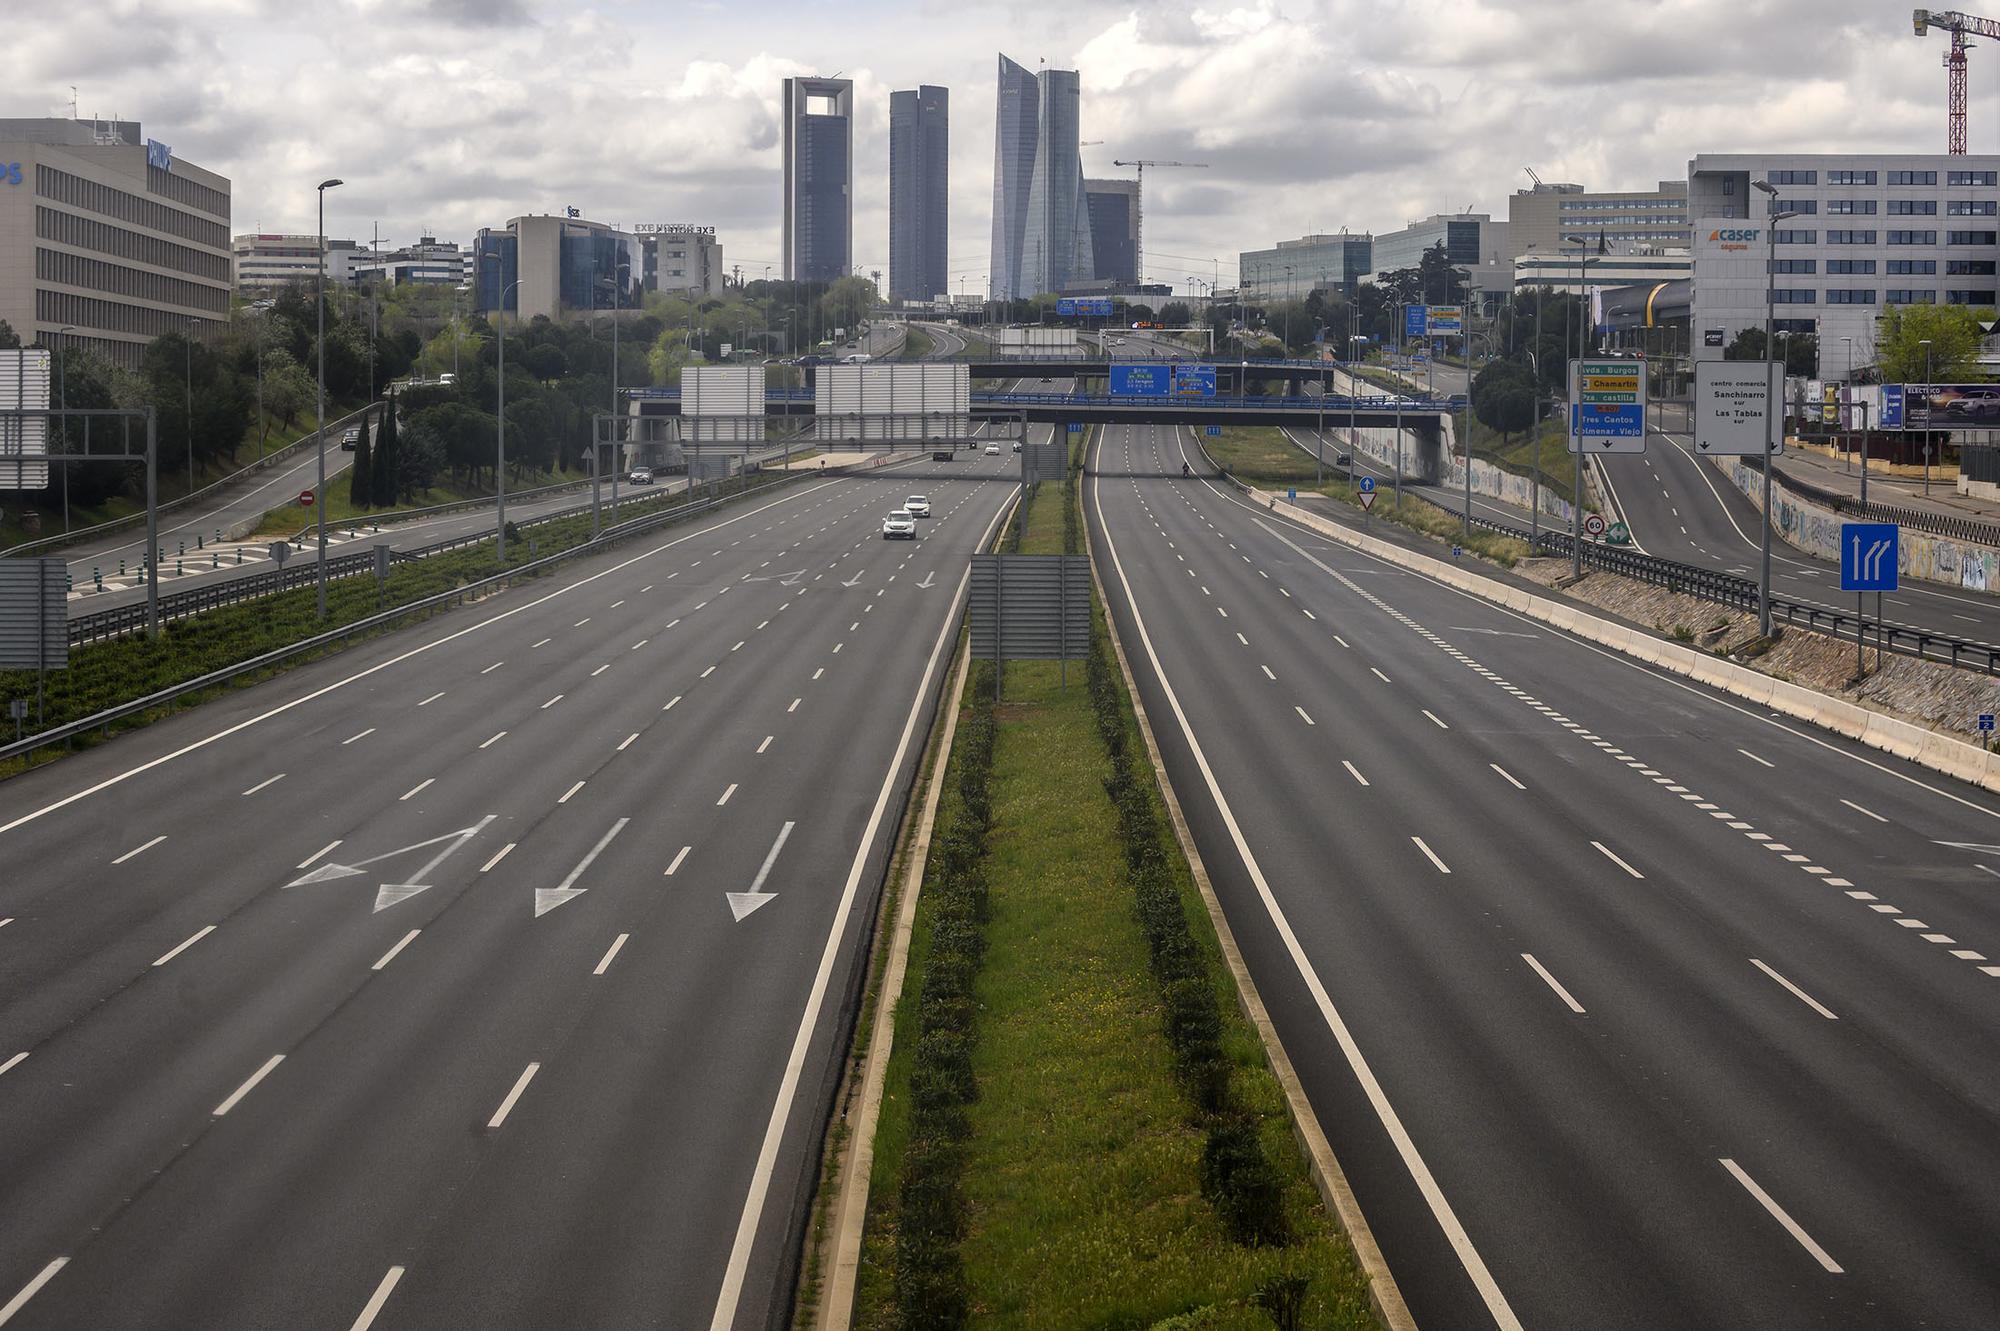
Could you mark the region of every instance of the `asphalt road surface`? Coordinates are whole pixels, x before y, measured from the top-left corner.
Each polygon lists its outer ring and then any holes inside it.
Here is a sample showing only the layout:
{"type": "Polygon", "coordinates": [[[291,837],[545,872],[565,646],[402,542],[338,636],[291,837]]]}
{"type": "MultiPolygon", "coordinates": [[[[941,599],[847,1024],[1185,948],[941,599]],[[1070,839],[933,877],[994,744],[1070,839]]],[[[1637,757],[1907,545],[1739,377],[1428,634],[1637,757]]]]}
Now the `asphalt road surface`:
{"type": "Polygon", "coordinates": [[[1192,441],[1168,427],[1112,427],[1096,451],[1085,503],[1105,582],[1178,793],[1248,964],[1421,1327],[1991,1327],[2000,1324],[2000,1062],[2000,801],[1707,691],[1346,548],[1250,506],[1219,480],[1179,476],[1192,441]]]}
{"type": "Polygon", "coordinates": [[[948,659],[969,562],[1015,492],[1016,458],[961,458],[799,484],[575,564],[562,575],[319,662],[0,786],[0,1324],[15,1328],[758,1327],[781,1322],[848,1012],[894,827],[948,659]],[[912,492],[928,492],[936,513],[915,543],[884,543],[879,519],[912,492]]]}

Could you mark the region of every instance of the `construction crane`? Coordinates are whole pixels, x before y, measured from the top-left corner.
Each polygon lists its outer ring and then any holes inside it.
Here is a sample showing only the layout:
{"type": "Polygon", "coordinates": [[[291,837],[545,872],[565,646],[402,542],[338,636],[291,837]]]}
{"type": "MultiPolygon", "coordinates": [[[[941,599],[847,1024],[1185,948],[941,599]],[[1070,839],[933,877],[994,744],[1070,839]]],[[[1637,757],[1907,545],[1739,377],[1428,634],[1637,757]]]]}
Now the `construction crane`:
{"type": "MultiPolygon", "coordinates": [[[[1207,169],[1209,164],[1150,159],[1114,159],[1114,166],[1131,166],[1136,168],[1141,219],[1144,205],[1143,182],[1144,171],[1148,166],[1190,169],[1207,169]]],[[[1138,247],[1135,251],[1135,287],[1143,281],[1143,249],[1138,247]]]]}
{"type": "Polygon", "coordinates": [[[2000,21],[1953,11],[1930,11],[1916,8],[1913,13],[1914,32],[1921,37],[1932,27],[1949,32],[1951,43],[1942,60],[1948,75],[1948,155],[1963,155],[1967,153],[1967,114],[1966,51],[1969,47],[1968,34],[2000,39],[2000,21]]]}

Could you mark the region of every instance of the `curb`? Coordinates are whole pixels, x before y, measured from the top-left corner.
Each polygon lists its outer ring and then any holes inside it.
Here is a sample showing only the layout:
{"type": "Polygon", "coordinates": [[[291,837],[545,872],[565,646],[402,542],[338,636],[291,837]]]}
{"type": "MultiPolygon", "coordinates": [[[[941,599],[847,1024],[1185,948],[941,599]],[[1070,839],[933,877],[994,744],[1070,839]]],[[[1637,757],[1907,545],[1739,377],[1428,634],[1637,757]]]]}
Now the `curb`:
{"type": "Polygon", "coordinates": [[[825,1280],[815,1324],[819,1331],[848,1331],[852,1324],[871,1182],[873,1146],[892,1049],[895,1024],[931,838],[969,670],[969,643],[960,646],[953,682],[948,686],[937,746],[920,816],[910,841],[903,882],[858,1094],[858,1103],[833,1205],[833,1218],[825,1280]]]}
{"type": "Polygon", "coordinates": [[[1082,526],[1086,554],[1090,555],[1093,584],[1104,610],[1108,633],[1178,845],[1185,856],[1217,936],[1222,956],[1234,981],[1242,1013],[1260,1035],[1270,1069],[1283,1090],[1294,1133],[1307,1156],[1309,1170],[1322,1199],[1350,1243],[1367,1281],[1371,1309],[1384,1331],[1416,1331],[1416,1325],[1252,979],[1222,909],[1168,773],[1126,653],[1096,561],[1087,515],[1082,526]]]}

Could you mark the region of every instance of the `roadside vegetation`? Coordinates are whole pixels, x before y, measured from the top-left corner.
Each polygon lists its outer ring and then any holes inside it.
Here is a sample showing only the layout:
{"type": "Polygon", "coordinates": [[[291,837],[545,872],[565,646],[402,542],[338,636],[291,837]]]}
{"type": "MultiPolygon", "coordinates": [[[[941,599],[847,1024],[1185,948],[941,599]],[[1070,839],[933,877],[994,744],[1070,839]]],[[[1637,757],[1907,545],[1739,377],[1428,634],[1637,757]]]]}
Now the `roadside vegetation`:
{"type": "Polygon", "coordinates": [[[905,324],[905,339],[899,354],[899,359],[910,360],[919,360],[934,354],[935,342],[927,332],[915,324],[905,324]]]}

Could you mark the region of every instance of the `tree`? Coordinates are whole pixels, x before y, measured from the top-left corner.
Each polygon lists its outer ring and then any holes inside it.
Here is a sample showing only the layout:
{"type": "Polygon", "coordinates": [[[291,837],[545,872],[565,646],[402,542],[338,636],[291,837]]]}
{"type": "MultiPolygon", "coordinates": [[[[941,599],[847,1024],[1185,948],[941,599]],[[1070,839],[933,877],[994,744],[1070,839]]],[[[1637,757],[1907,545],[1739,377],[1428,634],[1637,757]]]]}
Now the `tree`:
{"type": "Polygon", "coordinates": [[[1161,322],[1172,327],[1182,327],[1193,323],[1192,311],[1187,303],[1175,301],[1164,305],[1159,313],[1161,322]]]}
{"type": "Polygon", "coordinates": [[[533,377],[546,383],[565,377],[570,369],[570,360],[561,347],[552,343],[544,343],[529,348],[523,359],[528,371],[533,377]]]}
{"type": "Polygon", "coordinates": [[[1926,382],[1949,383],[1985,379],[1977,361],[1981,338],[1978,315],[1965,306],[1891,305],[1882,317],[1877,346],[1877,363],[1884,382],[1922,383],[1926,382]]]}
{"type": "Polygon", "coordinates": [[[857,277],[842,277],[831,283],[819,300],[820,324],[822,328],[843,327],[853,329],[879,301],[872,281],[857,277]]]}
{"type": "MultiPolygon", "coordinates": [[[[1778,347],[1785,361],[1785,374],[1796,377],[1811,377],[1817,373],[1818,350],[1816,338],[1809,334],[1779,334],[1778,347]]],[[[1753,326],[1742,329],[1724,350],[1724,360],[1762,360],[1767,358],[1764,329],[1753,326]]],[[[1921,377],[1922,355],[1918,348],[1918,370],[1921,377]]],[[[1977,349],[1976,327],[1973,348],[1977,349]]]]}
{"type": "Polygon", "coordinates": [[[350,471],[349,500],[357,508],[374,507],[373,472],[371,468],[371,454],[370,431],[364,418],[350,471]]]}
{"type": "Polygon", "coordinates": [[[19,349],[23,345],[20,338],[7,320],[0,320],[0,349],[19,349]]]}
{"type": "Polygon", "coordinates": [[[316,405],[317,386],[313,377],[284,350],[276,348],[264,357],[263,394],[266,412],[288,427],[303,413],[316,405]]]}
{"type": "Polygon", "coordinates": [[[1526,365],[1514,361],[1496,360],[1487,364],[1475,378],[1472,395],[1473,412],[1481,422],[1506,437],[1533,424],[1535,409],[1535,377],[1526,365]]]}
{"type": "Polygon", "coordinates": [[[373,507],[393,507],[398,499],[399,479],[397,414],[393,396],[382,405],[374,446],[369,487],[373,507]]]}
{"type": "Polygon", "coordinates": [[[417,494],[429,491],[446,465],[445,446],[436,433],[418,421],[414,421],[400,433],[398,441],[398,485],[404,493],[417,494]]]}

